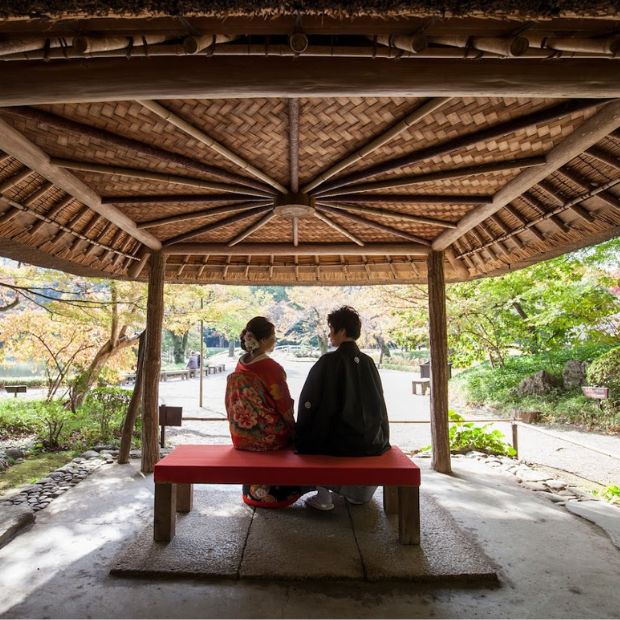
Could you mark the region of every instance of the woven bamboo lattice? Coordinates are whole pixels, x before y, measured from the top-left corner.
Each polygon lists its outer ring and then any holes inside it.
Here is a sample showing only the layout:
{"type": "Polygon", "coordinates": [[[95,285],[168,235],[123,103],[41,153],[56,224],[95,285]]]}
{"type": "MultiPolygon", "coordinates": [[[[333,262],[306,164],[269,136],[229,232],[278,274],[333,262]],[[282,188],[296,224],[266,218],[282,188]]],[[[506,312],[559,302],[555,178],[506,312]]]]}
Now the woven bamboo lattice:
{"type": "MultiPolygon", "coordinates": [[[[210,13],[187,6],[184,21],[166,15],[163,5],[149,18],[99,3],[100,15],[79,14],[61,2],[50,5],[50,20],[23,20],[21,4],[0,17],[0,70],[8,95],[0,94],[0,255],[86,275],[147,279],[149,250],[161,248],[166,255],[166,279],[172,282],[342,284],[425,282],[428,252],[446,249],[446,277],[454,281],[499,274],[618,235],[620,228],[620,114],[609,90],[565,97],[561,87],[540,89],[536,94],[496,95],[487,70],[500,60],[507,69],[527,60],[526,75],[557,66],[570,78],[572,63],[593,62],[593,83],[616,70],[620,48],[619,25],[610,5],[601,2],[589,12],[578,3],[553,4],[559,14],[552,17],[543,3],[528,4],[507,14],[472,4],[470,16],[435,16],[429,3],[355,3],[354,17],[337,4],[318,8],[311,3],[294,17],[283,3],[262,3],[250,11],[244,3],[226,2],[210,13]],[[248,86],[279,79],[268,63],[292,56],[301,74],[297,93],[255,96],[241,79],[229,92],[206,96],[150,96],[147,83],[136,96],[70,92],[71,72],[121,59],[129,69],[149,57],[177,57],[180,72],[193,61],[215,62],[243,56],[248,86]],[[304,55],[329,63],[353,57],[371,70],[381,58],[384,67],[456,59],[479,70],[480,85],[475,95],[440,91],[405,96],[406,84],[362,95],[347,94],[348,74],[337,75],[343,94],[315,94],[304,55]],[[34,78],[31,91],[20,92],[21,73],[33,69],[66,81],[42,94],[34,78]],[[253,67],[264,76],[253,82],[253,67]]],[[[114,74],[107,74],[112,94],[117,92],[114,74]]]]}

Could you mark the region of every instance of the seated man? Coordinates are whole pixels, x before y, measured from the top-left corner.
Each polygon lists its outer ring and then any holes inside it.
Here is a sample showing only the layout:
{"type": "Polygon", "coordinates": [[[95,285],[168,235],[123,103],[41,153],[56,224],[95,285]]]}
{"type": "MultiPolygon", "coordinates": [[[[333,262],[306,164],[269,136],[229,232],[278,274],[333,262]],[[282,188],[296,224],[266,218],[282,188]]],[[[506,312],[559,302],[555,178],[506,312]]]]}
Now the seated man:
{"type": "MultiPolygon", "coordinates": [[[[322,356],[310,371],[300,396],[296,433],[296,451],[303,454],[322,454],[346,456],[369,456],[381,454],[390,448],[389,439],[389,425],[380,376],[372,359],[360,351],[355,341],[360,337],[361,321],[357,312],[347,305],[327,315],[330,343],[338,349],[322,356]]],[[[342,495],[352,503],[365,503],[370,500],[377,487],[347,486],[330,489],[342,495]]],[[[318,486],[316,495],[306,500],[306,504],[320,510],[332,510],[333,506],[330,490],[318,486]]]]}

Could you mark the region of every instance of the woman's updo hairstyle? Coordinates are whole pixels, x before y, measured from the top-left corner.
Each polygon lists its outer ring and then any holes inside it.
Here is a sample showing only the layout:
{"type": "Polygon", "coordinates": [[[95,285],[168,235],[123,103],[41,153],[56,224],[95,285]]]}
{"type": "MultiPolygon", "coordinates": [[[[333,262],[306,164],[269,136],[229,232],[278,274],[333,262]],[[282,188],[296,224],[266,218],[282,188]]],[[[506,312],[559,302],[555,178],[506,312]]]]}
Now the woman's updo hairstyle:
{"type": "Polygon", "coordinates": [[[260,341],[271,336],[275,333],[275,326],[268,320],[264,317],[258,316],[250,320],[240,334],[240,340],[241,348],[247,352],[251,353],[258,348],[260,341]]]}

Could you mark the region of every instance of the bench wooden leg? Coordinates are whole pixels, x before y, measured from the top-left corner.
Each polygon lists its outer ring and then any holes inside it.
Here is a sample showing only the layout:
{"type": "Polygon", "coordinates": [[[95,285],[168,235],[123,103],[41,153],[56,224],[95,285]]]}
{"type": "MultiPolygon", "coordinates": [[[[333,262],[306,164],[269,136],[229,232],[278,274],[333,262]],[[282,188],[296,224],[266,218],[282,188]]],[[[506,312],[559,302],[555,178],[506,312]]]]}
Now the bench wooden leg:
{"type": "Polygon", "coordinates": [[[188,513],[191,512],[193,505],[193,484],[176,484],[176,512],[188,513]]]}
{"type": "Polygon", "coordinates": [[[421,385],[421,387],[422,395],[426,395],[426,393],[430,386],[430,384],[426,383],[425,383],[421,385]]]}
{"type": "Polygon", "coordinates": [[[390,486],[383,486],[383,504],[385,515],[398,514],[398,487],[390,486]]]}
{"type": "Polygon", "coordinates": [[[155,483],[154,511],[154,541],[169,542],[175,537],[176,515],[176,485],[171,483],[155,483]]]}
{"type": "Polygon", "coordinates": [[[398,503],[399,525],[399,542],[404,545],[416,545],[420,544],[420,522],[419,499],[419,487],[398,487],[398,503]]]}

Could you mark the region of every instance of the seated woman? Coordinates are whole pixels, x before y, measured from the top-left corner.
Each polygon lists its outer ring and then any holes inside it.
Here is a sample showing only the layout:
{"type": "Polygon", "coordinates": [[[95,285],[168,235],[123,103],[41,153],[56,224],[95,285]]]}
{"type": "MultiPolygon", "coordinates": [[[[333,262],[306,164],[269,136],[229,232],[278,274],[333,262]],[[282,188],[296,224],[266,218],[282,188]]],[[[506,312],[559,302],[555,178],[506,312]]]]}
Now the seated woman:
{"type": "MultiPolygon", "coordinates": [[[[233,445],[239,450],[268,451],[286,448],[293,444],[295,426],[293,410],[294,403],[290,395],[284,369],[267,355],[275,346],[275,327],[266,318],[258,316],[250,320],[240,335],[241,347],[247,352],[239,359],[236,369],[227,379],[225,403],[233,445]]],[[[281,508],[291,505],[301,496],[301,490],[297,487],[252,484],[243,486],[243,501],[248,505],[260,507],[281,508]]]]}

